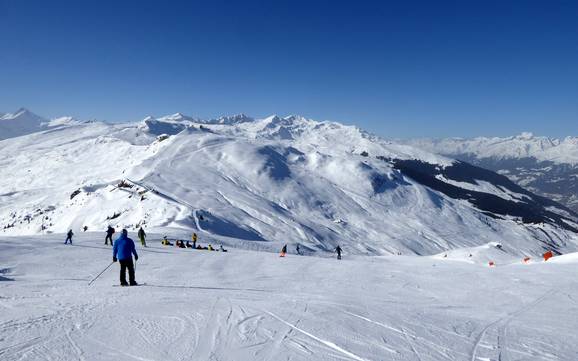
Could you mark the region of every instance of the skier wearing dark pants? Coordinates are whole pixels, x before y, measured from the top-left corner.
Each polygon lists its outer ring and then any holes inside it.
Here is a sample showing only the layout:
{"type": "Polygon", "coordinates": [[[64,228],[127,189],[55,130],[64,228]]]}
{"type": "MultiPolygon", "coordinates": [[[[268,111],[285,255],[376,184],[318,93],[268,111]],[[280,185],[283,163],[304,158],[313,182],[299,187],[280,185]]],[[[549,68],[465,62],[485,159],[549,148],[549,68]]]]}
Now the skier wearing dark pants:
{"type": "Polygon", "coordinates": [[[143,228],[141,226],[138,232],[138,236],[140,240],[143,247],[147,247],[146,244],[146,234],[143,228]]]}
{"type": "Polygon", "coordinates": [[[112,236],[115,232],[114,228],[113,228],[110,226],[109,226],[106,232],[105,245],[108,245],[108,241],[110,240],[110,244],[112,247],[113,243],[112,236]]]}
{"type": "Polygon", "coordinates": [[[74,235],[72,231],[72,229],[70,229],[67,234],[67,237],[64,244],[67,244],[69,241],[71,245],[72,243],[72,236],[74,235]]]}
{"type": "Polygon", "coordinates": [[[114,242],[113,251],[113,262],[119,261],[120,265],[120,282],[121,286],[127,286],[129,285],[134,286],[138,285],[135,279],[135,272],[132,257],[134,254],[135,260],[138,260],[138,255],[135,248],[134,241],[128,237],[128,233],[126,229],[123,229],[120,237],[114,242]],[[127,268],[129,273],[129,283],[126,282],[126,272],[127,268]]]}
{"type": "Polygon", "coordinates": [[[338,245],[335,250],[336,253],[337,251],[337,259],[340,260],[341,260],[342,257],[341,256],[342,250],[340,246],[338,245]]]}

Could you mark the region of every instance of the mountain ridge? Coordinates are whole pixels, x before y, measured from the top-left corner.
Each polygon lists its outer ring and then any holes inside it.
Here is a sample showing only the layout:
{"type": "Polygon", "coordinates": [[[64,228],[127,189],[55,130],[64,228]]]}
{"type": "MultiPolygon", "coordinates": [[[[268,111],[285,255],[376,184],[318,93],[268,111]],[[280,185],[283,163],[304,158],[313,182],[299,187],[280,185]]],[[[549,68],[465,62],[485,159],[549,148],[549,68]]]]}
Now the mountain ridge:
{"type": "Polygon", "coordinates": [[[577,215],[554,202],[549,203],[530,193],[523,193],[499,175],[475,176],[475,172],[451,158],[380,138],[357,127],[328,121],[320,122],[298,116],[272,117],[229,124],[166,120],[148,118],[140,122],[120,124],[94,123],[75,123],[0,141],[0,161],[9,176],[0,180],[0,225],[4,234],[13,235],[66,232],[69,228],[105,229],[108,224],[133,229],[143,225],[148,229],[189,237],[192,230],[211,241],[249,249],[275,250],[285,243],[298,243],[311,252],[328,252],[338,244],[346,244],[353,254],[435,254],[450,249],[474,246],[502,240],[505,251],[515,254],[538,254],[548,248],[558,253],[576,249],[577,215]]]}
{"type": "Polygon", "coordinates": [[[440,139],[418,139],[403,141],[403,143],[458,159],[499,173],[506,176],[516,183],[540,195],[557,201],[578,212],[578,158],[578,137],[572,136],[561,138],[542,137],[526,134],[521,136],[503,137],[452,138],[440,139]]]}

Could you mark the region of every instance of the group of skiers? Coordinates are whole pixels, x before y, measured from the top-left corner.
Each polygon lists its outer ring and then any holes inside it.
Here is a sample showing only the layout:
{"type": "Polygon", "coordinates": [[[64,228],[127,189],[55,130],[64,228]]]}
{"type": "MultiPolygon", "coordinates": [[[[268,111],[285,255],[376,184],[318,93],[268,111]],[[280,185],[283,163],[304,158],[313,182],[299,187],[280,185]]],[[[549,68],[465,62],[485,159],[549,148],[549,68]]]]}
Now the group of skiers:
{"type": "MultiPolygon", "coordinates": [[[[115,233],[115,229],[109,225],[106,231],[105,244],[106,245],[108,245],[109,240],[112,247],[113,245],[112,235],[115,233]]],[[[143,247],[147,247],[146,242],[146,234],[143,228],[141,226],[137,234],[141,243],[143,247]]]]}
{"type": "MultiPolygon", "coordinates": [[[[339,245],[335,248],[334,253],[337,253],[337,259],[340,260],[342,259],[342,249],[339,245]]],[[[282,248],[281,252],[280,253],[280,257],[285,257],[287,253],[287,244],[285,244],[282,248]]],[[[299,244],[297,244],[296,247],[296,252],[298,255],[302,255],[299,244]]]]}
{"type": "MultiPolygon", "coordinates": [[[[120,286],[134,286],[138,285],[135,279],[135,269],[133,261],[133,255],[136,262],[138,257],[135,246],[134,241],[128,237],[128,230],[122,229],[120,236],[113,242],[112,237],[115,232],[114,227],[108,226],[105,239],[105,246],[110,240],[110,245],[113,246],[113,263],[118,261],[120,264],[120,286]],[[129,281],[126,280],[126,273],[128,269],[129,281]]],[[[192,243],[190,241],[176,240],[174,246],[182,248],[188,248],[200,250],[218,251],[210,244],[206,247],[197,244],[198,238],[197,234],[193,233],[191,237],[192,243]]],[[[146,233],[141,226],[137,234],[143,247],[147,247],[146,242],[146,233]]],[[[71,228],[66,234],[65,244],[72,243],[73,232],[71,228]]],[[[341,261],[342,253],[342,248],[338,245],[334,250],[337,254],[337,259],[341,261]]],[[[165,235],[160,243],[165,246],[173,246],[165,235]]],[[[285,257],[287,253],[287,243],[282,248],[280,256],[285,257]]],[[[302,255],[299,244],[296,244],[296,253],[302,255]]],[[[219,251],[224,252],[228,252],[220,244],[219,251]]]]}
{"type": "MultiPolygon", "coordinates": [[[[182,248],[188,248],[202,250],[217,251],[210,243],[205,247],[197,244],[198,238],[197,234],[193,233],[191,237],[192,243],[190,241],[176,240],[174,246],[182,248]]],[[[106,246],[110,240],[110,245],[113,246],[112,236],[115,232],[114,228],[109,225],[106,231],[105,244],[106,246]]],[[[146,242],[146,234],[143,228],[141,226],[137,234],[143,247],[147,247],[146,242]]],[[[72,244],[73,231],[70,229],[67,234],[65,244],[69,243],[72,244]]],[[[337,253],[337,259],[342,260],[342,249],[339,245],[335,248],[334,253],[337,253]]],[[[168,240],[167,236],[164,236],[161,242],[162,245],[167,246],[173,246],[173,244],[168,240]]],[[[284,258],[287,253],[287,243],[282,248],[280,256],[284,258]]],[[[296,252],[298,255],[302,255],[300,245],[296,244],[296,252]]],[[[224,252],[228,252],[220,244],[219,251],[224,252]]]]}
{"type": "MultiPolygon", "coordinates": [[[[174,244],[170,242],[165,235],[160,243],[164,246],[173,246],[181,248],[188,248],[192,249],[201,250],[217,251],[210,243],[207,247],[197,244],[198,238],[197,234],[193,233],[191,237],[192,242],[187,240],[186,243],[182,240],[177,239],[174,244]]],[[[224,252],[229,252],[220,245],[218,251],[224,252]]]]}

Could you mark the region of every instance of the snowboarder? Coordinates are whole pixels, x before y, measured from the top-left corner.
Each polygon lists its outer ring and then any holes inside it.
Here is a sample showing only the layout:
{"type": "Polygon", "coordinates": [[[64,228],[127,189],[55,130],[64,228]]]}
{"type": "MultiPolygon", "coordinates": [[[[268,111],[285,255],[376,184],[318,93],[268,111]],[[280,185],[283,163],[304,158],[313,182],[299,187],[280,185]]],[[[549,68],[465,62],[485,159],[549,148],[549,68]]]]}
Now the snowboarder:
{"type": "Polygon", "coordinates": [[[282,248],[280,255],[280,257],[285,257],[285,256],[287,252],[287,245],[285,244],[282,248]]]}
{"type": "Polygon", "coordinates": [[[73,229],[70,229],[67,234],[67,237],[64,244],[67,244],[69,241],[71,245],[72,243],[72,238],[74,234],[72,230],[73,229]]]}
{"type": "Polygon", "coordinates": [[[214,251],[215,250],[210,243],[207,248],[209,251],[214,251]]]}
{"type": "Polygon", "coordinates": [[[300,245],[298,243],[296,246],[296,253],[299,255],[301,255],[300,249],[300,245]]]}
{"type": "Polygon", "coordinates": [[[110,244],[112,247],[113,243],[112,236],[115,232],[115,229],[109,225],[106,232],[105,243],[105,245],[108,245],[108,241],[110,240],[110,244]]]}
{"type": "Polygon", "coordinates": [[[342,250],[340,246],[338,245],[335,250],[336,253],[337,251],[337,259],[340,260],[341,260],[342,257],[341,256],[342,250]]]}
{"type": "Polygon", "coordinates": [[[145,237],[146,239],[146,234],[142,227],[141,226],[138,232],[138,236],[141,242],[142,246],[147,247],[146,244],[145,237]]]}
{"type": "Polygon", "coordinates": [[[221,243],[220,247],[220,251],[223,252],[228,252],[228,250],[224,249],[223,245],[221,243]]]}
{"type": "Polygon", "coordinates": [[[128,233],[126,229],[123,229],[119,238],[114,242],[113,251],[113,262],[120,261],[120,282],[121,286],[127,286],[129,285],[134,286],[138,285],[135,279],[135,271],[132,256],[134,256],[136,262],[138,259],[138,255],[135,248],[134,241],[128,237],[128,233]],[[129,283],[126,282],[126,272],[127,268],[129,273],[129,283]]]}
{"type": "Polygon", "coordinates": [[[83,230],[85,233],[88,229],[89,228],[85,225],[83,228],[83,230]]]}
{"type": "Polygon", "coordinates": [[[195,233],[192,234],[193,248],[196,248],[197,236],[197,234],[195,233]]]}

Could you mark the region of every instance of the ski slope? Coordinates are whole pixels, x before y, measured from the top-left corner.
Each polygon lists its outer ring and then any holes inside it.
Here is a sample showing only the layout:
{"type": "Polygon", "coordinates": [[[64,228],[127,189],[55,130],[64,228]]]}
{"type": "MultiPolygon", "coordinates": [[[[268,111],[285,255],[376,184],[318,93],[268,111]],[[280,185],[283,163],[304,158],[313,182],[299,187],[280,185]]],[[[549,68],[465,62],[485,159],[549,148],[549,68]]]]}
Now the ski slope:
{"type": "Polygon", "coordinates": [[[58,121],[58,126],[0,141],[0,164],[4,172],[0,180],[0,234],[12,236],[63,233],[71,229],[77,233],[86,226],[89,231],[105,230],[108,225],[135,230],[142,226],[149,232],[158,232],[174,237],[196,231],[218,242],[251,250],[277,251],[283,244],[300,245],[306,253],[325,253],[344,243],[352,254],[367,255],[415,254],[432,255],[449,249],[478,246],[490,242],[502,242],[510,255],[540,254],[549,249],[562,253],[578,250],[578,215],[552,202],[546,203],[510,184],[489,182],[473,178],[449,179],[450,174],[433,179],[461,195],[453,196],[403,173],[398,164],[406,160],[406,169],[442,171],[461,167],[454,160],[409,146],[384,140],[355,127],[332,122],[319,122],[295,116],[254,119],[241,115],[204,121],[178,114],[159,118],[148,117],[140,122],[113,125],[99,122],[58,121]],[[479,208],[474,199],[490,199],[488,208],[479,208]],[[119,188],[122,181],[130,184],[119,188]]]}
{"type": "Polygon", "coordinates": [[[89,287],[88,282],[111,262],[111,248],[103,245],[104,233],[80,233],[72,246],[63,246],[64,235],[0,237],[0,360],[235,360],[454,360],[458,361],[519,360],[576,360],[578,356],[578,317],[577,255],[571,254],[554,258],[546,263],[536,260],[527,265],[489,245],[428,257],[404,256],[367,257],[349,255],[346,247],[343,261],[327,257],[288,256],[282,259],[275,253],[230,249],[228,253],[197,251],[160,246],[157,236],[151,236],[147,250],[137,245],[140,257],[136,267],[137,281],[146,285],[128,288],[112,287],[118,283],[118,263],[114,265],[89,287]],[[485,259],[499,257],[497,267],[489,268],[485,259]]]}

